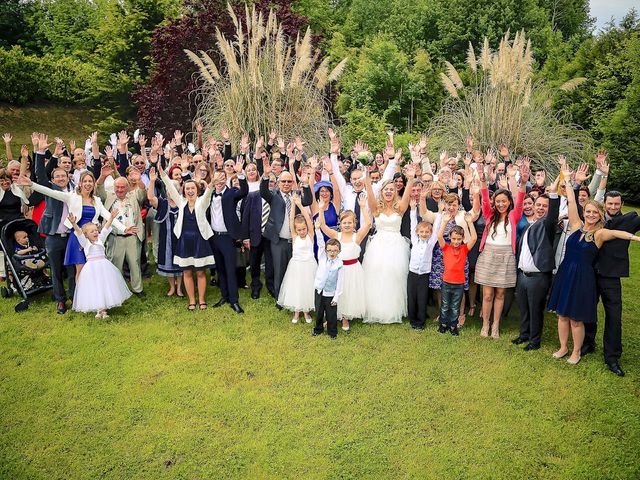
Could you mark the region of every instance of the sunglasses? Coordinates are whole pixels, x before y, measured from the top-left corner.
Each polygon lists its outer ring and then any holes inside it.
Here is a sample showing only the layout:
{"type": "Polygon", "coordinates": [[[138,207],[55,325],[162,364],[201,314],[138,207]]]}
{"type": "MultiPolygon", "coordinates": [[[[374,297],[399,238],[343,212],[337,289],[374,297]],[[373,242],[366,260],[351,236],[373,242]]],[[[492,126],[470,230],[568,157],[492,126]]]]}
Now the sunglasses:
{"type": "Polygon", "coordinates": [[[291,180],[280,180],[281,183],[293,183],[293,181],[291,180]]]}

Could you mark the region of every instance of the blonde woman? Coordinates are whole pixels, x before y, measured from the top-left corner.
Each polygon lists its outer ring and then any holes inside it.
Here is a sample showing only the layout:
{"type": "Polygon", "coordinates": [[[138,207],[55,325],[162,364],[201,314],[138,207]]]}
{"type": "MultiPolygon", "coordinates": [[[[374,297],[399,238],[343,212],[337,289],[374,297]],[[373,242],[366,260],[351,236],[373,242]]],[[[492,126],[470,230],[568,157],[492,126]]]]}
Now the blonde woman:
{"type": "Polygon", "coordinates": [[[405,170],[408,182],[401,199],[398,195],[397,188],[393,181],[385,181],[382,185],[379,201],[375,197],[370,178],[366,177],[367,198],[370,210],[375,218],[377,232],[369,241],[364,258],[366,313],[364,323],[400,323],[407,312],[406,282],[408,273],[409,253],[409,245],[400,232],[402,217],[409,205],[411,192],[415,176],[415,168],[412,164],[405,170]]]}
{"type": "Polygon", "coordinates": [[[552,355],[559,360],[569,353],[568,346],[569,331],[573,339],[573,349],[567,362],[574,365],[581,360],[581,348],[584,340],[586,323],[591,324],[597,321],[596,310],[598,300],[595,271],[593,266],[600,247],[609,240],[618,239],[640,241],[640,237],[625,231],[604,229],[605,216],[603,205],[592,200],[586,202],[583,209],[584,223],[579,216],[572,184],[572,172],[567,167],[563,157],[561,157],[562,171],[567,193],[570,235],[567,241],[565,255],[556,275],[549,297],[548,309],[558,314],[558,334],[561,348],[552,355]]]}

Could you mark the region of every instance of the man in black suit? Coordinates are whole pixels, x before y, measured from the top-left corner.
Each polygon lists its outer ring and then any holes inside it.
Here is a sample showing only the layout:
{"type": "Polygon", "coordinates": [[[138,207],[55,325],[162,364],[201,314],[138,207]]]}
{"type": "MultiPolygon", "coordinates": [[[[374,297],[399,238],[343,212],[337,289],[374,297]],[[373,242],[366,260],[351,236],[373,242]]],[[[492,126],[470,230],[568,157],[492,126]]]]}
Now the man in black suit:
{"type": "Polygon", "coordinates": [[[534,205],[535,222],[529,225],[521,236],[517,246],[518,274],[516,290],[520,313],[520,335],[511,342],[517,345],[527,342],[525,351],[536,350],[540,348],[546,299],[551,280],[552,272],[555,266],[554,241],[557,220],[559,212],[560,200],[557,193],[557,181],[547,189],[548,194],[539,195],[534,205]]]}
{"type": "MultiPolygon", "coordinates": [[[[64,259],[68,240],[69,230],[64,224],[69,212],[66,204],[46,195],[45,200],[45,209],[39,225],[38,231],[46,235],[45,245],[51,268],[54,300],[57,304],[57,313],[65,314],[67,297],[63,281],[66,272],[69,294],[69,298],[73,298],[75,286],[75,266],[64,266],[64,259]]],[[[57,167],[51,171],[51,181],[47,176],[47,170],[45,166],[45,151],[47,147],[47,139],[45,135],[40,135],[35,162],[36,183],[60,191],[69,191],[69,173],[65,169],[57,167]]]]}
{"type": "Polygon", "coordinates": [[[238,164],[239,171],[238,178],[241,188],[228,187],[226,183],[226,175],[222,172],[216,172],[213,179],[215,190],[212,196],[210,208],[210,223],[213,231],[213,235],[210,240],[218,272],[218,282],[222,297],[213,307],[220,307],[228,302],[235,313],[245,313],[239,304],[238,287],[236,273],[236,250],[235,241],[242,239],[242,229],[236,210],[237,203],[248,194],[248,184],[242,172],[242,164],[238,164]]]}
{"type": "MultiPolygon", "coordinates": [[[[291,208],[296,208],[292,202],[291,196],[294,178],[290,172],[285,171],[279,176],[277,188],[269,190],[269,175],[272,167],[268,164],[268,158],[264,158],[263,167],[263,175],[260,187],[261,196],[271,206],[269,216],[263,236],[270,240],[274,273],[274,293],[277,300],[282,282],[289,261],[292,255],[292,237],[288,220],[291,208]]],[[[302,206],[308,206],[313,202],[309,185],[302,187],[302,206]]]]}
{"type": "MultiPolygon", "coordinates": [[[[619,362],[622,352],[622,302],[620,277],[629,277],[629,257],[628,252],[629,240],[616,239],[604,243],[598,253],[596,268],[598,293],[602,301],[605,312],[605,319],[603,343],[604,359],[610,371],[619,376],[624,376],[624,372],[620,367],[619,362]]],[[[636,212],[621,213],[623,202],[620,192],[610,191],[605,194],[604,206],[606,214],[605,229],[621,230],[634,234],[640,230],[640,218],[636,212]]],[[[597,324],[585,324],[585,337],[581,356],[595,351],[595,340],[597,329],[597,324]]]]}

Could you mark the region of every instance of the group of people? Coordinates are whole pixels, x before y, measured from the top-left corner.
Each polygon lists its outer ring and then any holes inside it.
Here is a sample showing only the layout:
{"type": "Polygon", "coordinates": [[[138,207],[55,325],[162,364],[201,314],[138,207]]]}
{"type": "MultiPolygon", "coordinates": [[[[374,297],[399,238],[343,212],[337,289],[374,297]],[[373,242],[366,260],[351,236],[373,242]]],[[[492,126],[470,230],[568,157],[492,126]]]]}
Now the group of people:
{"type": "MultiPolygon", "coordinates": [[[[0,170],[0,220],[6,222],[29,212],[44,236],[58,314],[66,313],[68,293],[74,309],[106,317],[109,309],[122,304],[131,294],[122,277],[128,276],[133,294],[144,297],[143,276],[148,269],[147,240],[150,236],[158,274],[168,279],[168,296],[188,297],[187,310],[206,310],[206,286],[218,284],[220,297],[213,307],[228,305],[240,315],[239,288],[250,288],[252,299],[259,299],[264,286],[279,308],[292,311],[292,323],[312,322],[311,311],[317,313],[313,336],[325,332],[333,339],[356,318],[366,323],[401,323],[406,317],[414,330],[425,330],[428,306],[433,305],[439,333],[457,336],[468,315],[474,317],[478,300],[482,337],[500,338],[500,322],[516,298],[520,313],[520,335],[512,341],[529,352],[540,348],[545,309],[558,314],[559,349],[552,355],[577,365],[583,355],[594,351],[599,297],[605,308],[604,357],[610,370],[620,376],[622,306],[620,278],[629,276],[628,241],[639,241],[640,219],[635,212],[622,214],[622,194],[606,190],[609,167],[604,150],[595,157],[596,169],[588,186],[589,165],[583,164],[573,171],[563,156],[558,159],[559,176],[548,183],[545,170],[532,170],[528,157],[512,159],[506,145],[482,153],[468,136],[465,152],[450,156],[445,150],[437,163],[426,157],[427,137],[409,146],[407,160],[389,133],[384,150],[374,154],[359,140],[347,153],[331,128],[329,155],[307,155],[304,140],[298,137],[288,144],[274,131],[252,143],[245,133],[234,153],[227,130],[221,130],[221,142],[210,135],[205,141],[202,125],[196,123],[194,144],[186,144],[180,130],[168,142],[158,133],[149,139],[135,131],[133,142],[125,130],[113,136],[101,152],[95,132],[82,148],[37,132],[32,135],[32,150],[22,145],[19,161],[11,158],[11,135],[4,135],[8,164],[0,170]]],[[[15,244],[30,249],[23,235],[15,244]]]]}

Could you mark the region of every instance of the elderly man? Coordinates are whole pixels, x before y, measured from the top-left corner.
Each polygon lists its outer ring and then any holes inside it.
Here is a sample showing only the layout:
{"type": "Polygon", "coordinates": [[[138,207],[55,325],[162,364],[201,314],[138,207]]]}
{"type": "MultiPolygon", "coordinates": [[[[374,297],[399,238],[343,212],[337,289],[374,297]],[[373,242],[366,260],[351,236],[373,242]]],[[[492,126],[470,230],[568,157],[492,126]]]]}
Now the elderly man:
{"type": "MultiPolygon", "coordinates": [[[[270,241],[273,262],[274,278],[274,297],[278,298],[281,284],[289,261],[292,255],[292,238],[289,221],[290,209],[295,207],[292,202],[291,195],[294,183],[294,178],[290,172],[285,171],[279,176],[277,187],[271,191],[269,187],[271,168],[267,157],[265,156],[263,162],[263,174],[260,186],[260,195],[271,206],[268,220],[263,235],[270,241]]],[[[302,187],[302,206],[309,206],[312,202],[311,190],[308,185],[302,187]]]]}
{"type": "Polygon", "coordinates": [[[146,191],[140,179],[139,173],[136,169],[138,183],[136,187],[131,189],[129,180],[123,177],[116,178],[114,182],[114,193],[106,192],[103,181],[112,173],[112,168],[106,165],[102,167],[100,176],[96,182],[96,192],[108,210],[114,208],[118,210],[118,219],[125,227],[124,231],[118,231],[114,228],[107,241],[107,255],[113,264],[122,271],[125,258],[129,267],[131,288],[134,294],[140,297],[144,296],[142,280],[141,263],[141,250],[145,232],[140,208],[146,197],[146,191]]]}

